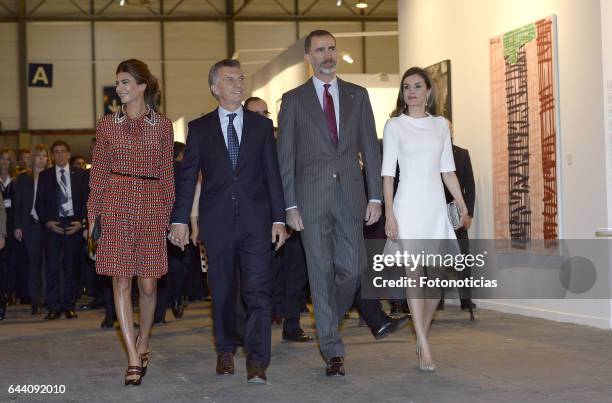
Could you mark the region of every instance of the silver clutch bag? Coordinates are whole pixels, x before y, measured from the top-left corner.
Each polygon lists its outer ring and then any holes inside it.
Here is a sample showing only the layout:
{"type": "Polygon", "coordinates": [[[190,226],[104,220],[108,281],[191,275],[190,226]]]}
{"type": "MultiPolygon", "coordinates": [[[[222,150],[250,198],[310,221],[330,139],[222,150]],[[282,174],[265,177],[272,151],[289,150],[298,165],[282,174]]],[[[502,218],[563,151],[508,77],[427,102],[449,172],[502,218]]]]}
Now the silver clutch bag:
{"type": "Polygon", "coordinates": [[[460,229],[461,225],[461,212],[458,205],[455,201],[453,201],[447,204],[447,212],[449,221],[451,224],[454,230],[460,229]]]}

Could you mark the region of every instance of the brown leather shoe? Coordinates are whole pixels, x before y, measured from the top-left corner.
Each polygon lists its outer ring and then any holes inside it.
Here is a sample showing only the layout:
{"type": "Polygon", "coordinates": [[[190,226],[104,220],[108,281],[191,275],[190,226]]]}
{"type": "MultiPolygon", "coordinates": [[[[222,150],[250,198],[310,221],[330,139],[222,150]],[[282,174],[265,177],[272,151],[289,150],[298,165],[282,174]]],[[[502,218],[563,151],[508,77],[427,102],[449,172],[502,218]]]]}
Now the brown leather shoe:
{"type": "Polygon", "coordinates": [[[336,377],[341,376],[345,376],[344,360],[343,357],[332,357],[328,362],[326,368],[326,376],[332,376],[336,377]]]}
{"type": "Polygon", "coordinates": [[[266,374],[264,368],[256,362],[247,362],[247,382],[254,384],[267,384],[267,379],[266,374]]]}
{"type": "Polygon", "coordinates": [[[217,360],[216,373],[219,375],[223,375],[234,374],[234,354],[227,352],[221,352],[223,353],[218,353],[217,360]]]}

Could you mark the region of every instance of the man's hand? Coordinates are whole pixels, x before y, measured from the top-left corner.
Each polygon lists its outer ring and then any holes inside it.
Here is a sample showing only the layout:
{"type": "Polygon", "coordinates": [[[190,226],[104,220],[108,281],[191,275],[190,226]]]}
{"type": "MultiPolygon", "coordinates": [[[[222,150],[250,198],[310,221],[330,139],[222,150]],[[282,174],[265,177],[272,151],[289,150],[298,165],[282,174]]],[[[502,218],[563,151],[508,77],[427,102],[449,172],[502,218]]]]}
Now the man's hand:
{"type": "Polygon", "coordinates": [[[380,219],[382,212],[382,208],[380,203],[373,202],[369,202],[367,206],[365,218],[365,225],[369,226],[375,223],[380,219]]]}
{"type": "Polygon", "coordinates": [[[64,230],[63,228],[59,226],[59,222],[57,221],[48,221],[46,224],[47,229],[48,229],[57,234],[63,235],[64,234],[64,230]]]}
{"type": "Polygon", "coordinates": [[[304,228],[301,216],[299,212],[298,208],[293,208],[286,211],[286,221],[289,226],[296,231],[300,231],[304,229],[304,228]]]}
{"type": "Polygon", "coordinates": [[[73,221],[70,226],[66,228],[66,232],[64,232],[68,235],[72,235],[76,233],[78,231],[82,229],[82,225],[81,222],[77,221],[73,221]]]}
{"type": "Polygon", "coordinates": [[[23,234],[22,229],[18,228],[17,227],[14,231],[14,236],[17,241],[21,242],[23,239],[23,234]]]}
{"type": "Polygon", "coordinates": [[[189,241],[189,226],[186,224],[172,224],[170,232],[168,238],[171,242],[173,244],[178,247],[183,251],[185,246],[189,241]]]}
{"type": "Polygon", "coordinates": [[[5,239],[4,237],[0,235],[0,250],[2,250],[4,248],[5,244],[5,239]]]}
{"type": "Polygon", "coordinates": [[[286,229],[284,224],[277,224],[277,223],[272,225],[272,232],[271,230],[272,237],[272,243],[278,242],[276,244],[275,251],[276,249],[276,251],[280,249],[285,242],[288,237],[286,229]]]}

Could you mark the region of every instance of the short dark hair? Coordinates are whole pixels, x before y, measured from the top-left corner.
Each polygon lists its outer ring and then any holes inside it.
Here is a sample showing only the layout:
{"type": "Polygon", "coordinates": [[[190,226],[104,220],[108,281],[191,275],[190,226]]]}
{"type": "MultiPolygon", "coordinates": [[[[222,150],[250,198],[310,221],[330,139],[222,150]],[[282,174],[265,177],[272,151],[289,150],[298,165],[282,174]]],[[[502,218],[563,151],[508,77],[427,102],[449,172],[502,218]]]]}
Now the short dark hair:
{"type": "Polygon", "coordinates": [[[328,31],[324,30],[315,30],[313,31],[312,31],[307,35],[305,39],[304,46],[305,54],[308,54],[310,50],[311,46],[312,37],[329,36],[334,39],[334,42],[336,42],[336,38],[328,31]]]}
{"type": "Polygon", "coordinates": [[[184,152],[186,146],[185,144],[181,142],[175,141],[173,145],[173,159],[177,159],[178,155],[182,152],[184,152]]]}
{"type": "Polygon", "coordinates": [[[146,88],[144,94],[145,103],[151,108],[158,112],[161,101],[161,92],[158,79],[149,71],[147,64],[137,59],[129,59],[121,62],[116,69],[116,74],[123,72],[132,75],[138,84],[146,84],[146,88]]]}
{"type": "Polygon", "coordinates": [[[69,163],[71,166],[77,159],[81,159],[85,161],[86,163],[86,160],[84,156],[80,155],[75,155],[70,158],[69,163]]]}
{"type": "Polygon", "coordinates": [[[58,140],[53,143],[52,144],[50,148],[51,153],[53,153],[54,149],[59,146],[64,146],[67,150],[69,152],[71,151],[69,146],[68,143],[62,140],[58,140]]]}
{"type": "Polygon", "coordinates": [[[244,108],[247,109],[248,109],[248,104],[252,102],[262,101],[266,102],[264,100],[258,97],[253,96],[248,98],[244,101],[244,108]]]}
{"type": "Polygon", "coordinates": [[[214,97],[217,98],[213,91],[211,87],[218,81],[218,71],[223,67],[232,67],[241,68],[241,65],[239,61],[235,59],[224,59],[217,62],[213,65],[209,71],[208,80],[209,87],[214,97]]]}

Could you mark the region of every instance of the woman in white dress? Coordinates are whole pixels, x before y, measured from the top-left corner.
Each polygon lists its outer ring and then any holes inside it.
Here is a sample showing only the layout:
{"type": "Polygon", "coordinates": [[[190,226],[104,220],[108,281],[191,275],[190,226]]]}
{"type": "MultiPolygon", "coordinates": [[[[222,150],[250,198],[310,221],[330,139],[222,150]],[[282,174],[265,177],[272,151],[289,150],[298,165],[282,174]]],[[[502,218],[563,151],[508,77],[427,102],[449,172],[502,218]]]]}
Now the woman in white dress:
{"type": "MultiPolygon", "coordinates": [[[[385,229],[388,239],[397,240],[456,239],[454,230],[448,218],[443,181],[456,201],[461,211],[463,225],[468,212],[455,171],[449,125],[445,118],[430,115],[426,110],[431,94],[431,81],[424,69],[413,67],[406,71],[402,78],[396,108],[384,127],[382,172],[386,217],[385,229]],[[395,198],[393,196],[393,184],[398,162],[400,170],[400,180],[395,198]]],[[[408,288],[407,295],[416,335],[416,350],[419,361],[419,369],[426,371],[434,371],[435,367],[427,338],[432,318],[440,298],[424,298],[417,295],[419,290],[408,288]]],[[[420,250],[407,251],[418,254],[422,251],[420,250]]],[[[406,241],[403,245],[410,245],[410,241],[406,241]]]]}

